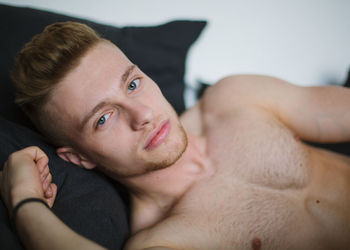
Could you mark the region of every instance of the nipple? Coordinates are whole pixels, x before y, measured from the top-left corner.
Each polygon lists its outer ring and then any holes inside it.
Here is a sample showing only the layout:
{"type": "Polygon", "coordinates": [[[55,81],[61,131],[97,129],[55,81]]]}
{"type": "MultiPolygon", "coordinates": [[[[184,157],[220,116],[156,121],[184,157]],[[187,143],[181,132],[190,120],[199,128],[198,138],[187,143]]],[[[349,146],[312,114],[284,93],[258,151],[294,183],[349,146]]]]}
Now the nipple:
{"type": "Polygon", "coordinates": [[[255,237],[254,239],[253,237],[252,243],[251,245],[253,250],[260,250],[262,245],[262,244],[261,240],[257,237],[255,237]]]}

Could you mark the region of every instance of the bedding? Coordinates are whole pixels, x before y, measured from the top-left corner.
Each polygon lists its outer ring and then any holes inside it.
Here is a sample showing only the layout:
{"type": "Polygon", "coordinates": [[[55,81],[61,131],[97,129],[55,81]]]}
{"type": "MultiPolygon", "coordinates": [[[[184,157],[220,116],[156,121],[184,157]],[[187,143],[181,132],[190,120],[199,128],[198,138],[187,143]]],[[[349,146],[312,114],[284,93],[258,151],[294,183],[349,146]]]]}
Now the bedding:
{"type": "MultiPolygon", "coordinates": [[[[0,25],[2,33],[1,45],[0,76],[1,83],[0,88],[0,169],[9,154],[26,146],[36,145],[43,149],[49,156],[53,180],[58,186],[57,198],[52,210],[56,215],[75,231],[109,249],[120,249],[127,238],[129,233],[128,220],[128,202],[126,190],[122,187],[96,171],[83,170],[56,157],[55,150],[36,130],[31,122],[13,102],[14,94],[9,75],[16,52],[34,35],[42,31],[45,26],[54,22],[69,21],[76,21],[88,24],[104,37],[117,44],[124,53],[158,84],[165,96],[180,115],[184,110],[184,102],[183,98],[185,65],[186,56],[189,49],[199,36],[206,24],[204,21],[177,20],[156,26],[138,27],[115,27],[77,18],[40,10],[4,5],[0,5],[0,25]]],[[[0,243],[1,249],[23,249],[17,237],[10,226],[5,205],[0,201],[0,243]]]]}

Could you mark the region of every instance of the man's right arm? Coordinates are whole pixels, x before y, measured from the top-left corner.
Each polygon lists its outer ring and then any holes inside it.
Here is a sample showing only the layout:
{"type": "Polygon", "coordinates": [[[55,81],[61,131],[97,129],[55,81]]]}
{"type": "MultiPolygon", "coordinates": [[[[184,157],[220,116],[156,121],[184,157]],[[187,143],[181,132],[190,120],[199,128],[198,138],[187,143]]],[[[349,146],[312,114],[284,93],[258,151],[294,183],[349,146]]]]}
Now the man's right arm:
{"type": "MultiPolygon", "coordinates": [[[[16,216],[15,224],[16,230],[22,242],[27,249],[45,250],[50,249],[70,249],[75,250],[82,249],[86,250],[93,249],[104,249],[103,247],[78,234],[72,230],[53,214],[49,208],[40,202],[27,202],[20,206],[15,215],[12,214],[15,208],[20,202],[29,198],[34,198],[42,200],[50,207],[53,205],[57,189],[56,185],[51,182],[51,177],[48,166],[48,159],[45,153],[36,147],[29,147],[11,154],[8,160],[4,165],[3,171],[0,171],[0,185],[1,197],[9,211],[9,215],[16,216]]],[[[131,241],[126,249],[140,250],[144,249],[153,250],[169,250],[169,248],[159,247],[153,247],[145,248],[143,242],[137,241],[131,241]]]]}
{"type": "Polygon", "coordinates": [[[27,202],[20,206],[13,215],[14,210],[18,204],[27,199],[32,198],[43,200],[49,207],[52,207],[55,197],[57,189],[56,185],[51,182],[51,175],[48,168],[48,159],[44,152],[36,147],[29,147],[11,154],[8,160],[4,165],[3,171],[0,172],[0,186],[1,196],[9,211],[9,216],[15,216],[15,228],[22,242],[27,249],[85,249],[103,249],[102,247],[76,233],[67,226],[55,216],[47,206],[40,202],[27,202]]]}
{"type": "Polygon", "coordinates": [[[43,204],[36,202],[25,203],[18,211],[16,219],[16,225],[17,231],[24,245],[29,249],[81,249],[104,249],[104,248],[74,232],[61,221],[46,207],[43,204]]]}
{"type": "MultiPolygon", "coordinates": [[[[48,209],[42,203],[33,202],[25,205],[18,211],[16,227],[19,234],[26,247],[29,249],[58,249],[70,249],[75,250],[79,249],[86,250],[95,250],[104,249],[104,248],[74,232],[61,221],[48,209]]],[[[170,248],[162,247],[156,247],[144,248],[142,242],[138,242],[141,244],[131,244],[135,247],[127,247],[124,249],[137,250],[171,250],[170,248]]]]}

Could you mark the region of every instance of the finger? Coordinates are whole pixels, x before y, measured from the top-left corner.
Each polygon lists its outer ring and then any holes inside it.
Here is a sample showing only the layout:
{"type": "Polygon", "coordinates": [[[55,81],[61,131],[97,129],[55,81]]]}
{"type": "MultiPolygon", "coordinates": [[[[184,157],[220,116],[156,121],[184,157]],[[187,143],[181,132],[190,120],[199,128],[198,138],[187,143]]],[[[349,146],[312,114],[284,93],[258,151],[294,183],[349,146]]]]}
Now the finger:
{"type": "Polygon", "coordinates": [[[50,171],[48,167],[46,167],[43,171],[40,176],[41,176],[41,181],[44,181],[50,173],[50,171]]]}
{"type": "Polygon", "coordinates": [[[50,198],[46,199],[47,202],[50,208],[53,206],[57,193],[57,185],[53,183],[50,185],[50,189],[52,192],[52,196],[50,198]]]}
{"type": "Polygon", "coordinates": [[[45,199],[49,199],[52,198],[53,194],[53,191],[51,185],[53,184],[50,184],[47,189],[44,193],[44,195],[45,199]]]}
{"type": "Polygon", "coordinates": [[[43,187],[43,191],[46,192],[50,185],[52,180],[52,176],[49,172],[49,174],[43,182],[42,187],[43,187]]]}
{"type": "Polygon", "coordinates": [[[45,179],[43,183],[42,182],[42,186],[43,192],[46,192],[50,184],[50,182],[49,182],[45,179]]]}
{"type": "Polygon", "coordinates": [[[30,155],[35,162],[37,162],[41,159],[47,161],[48,163],[48,158],[47,156],[39,147],[35,146],[30,146],[32,147],[29,147],[25,149],[28,154],[30,154],[30,155]]]}
{"type": "Polygon", "coordinates": [[[50,178],[49,181],[51,181],[46,183],[48,183],[47,188],[48,189],[44,190],[44,197],[47,199],[52,198],[52,197],[54,194],[52,188],[52,184],[54,183],[51,183],[52,177],[48,177],[50,178]]]}
{"type": "Polygon", "coordinates": [[[47,167],[48,169],[48,158],[46,157],[42,157],[44,158],[40,158],[37,162],[36,160],[36,164],[38,168],[40,173],[41,173],[46,170],[47,167]]]}
{"type": "Polygon", "coordinates": [[[11,153],[8,158],[8,166],[11,166],[11,170],[14,167],[21,167],[25,166],[30,167],[35,167],[36,169],[36,163],[40,161],[44,162],[46,157],[46,156],[38,147],[32,146],[33,147],[28,147],[24,149],[11,153]]]}
{"type": "Polygon", "coordinates": [[[46,178],[45,180],[46,180],[50,185],[52,181],[52,177],[51,173],[49,173],[46,178]]]}

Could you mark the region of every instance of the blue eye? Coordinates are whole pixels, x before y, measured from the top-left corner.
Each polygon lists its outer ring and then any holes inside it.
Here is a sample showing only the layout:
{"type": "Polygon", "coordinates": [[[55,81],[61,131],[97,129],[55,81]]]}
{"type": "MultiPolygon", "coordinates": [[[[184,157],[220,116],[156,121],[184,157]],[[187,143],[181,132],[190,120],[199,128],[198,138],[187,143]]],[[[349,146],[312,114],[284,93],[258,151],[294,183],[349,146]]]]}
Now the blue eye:
{"type": "Polygon", "coordinates": [[[110,113],[106,113],[108,114],[105,114],[99,118],[99,120],[97,122],[97,126],[102,126],[108,119],[110,115],[110,113]]]}
{"type": "Polygon", "coordinates": [[[134,79],[136,80],[131,81],[129,85],[128,86],[128,90],[132,91],[136,89],[138,86],[140,82],[140,80],[138,79],[134,79]]]}

